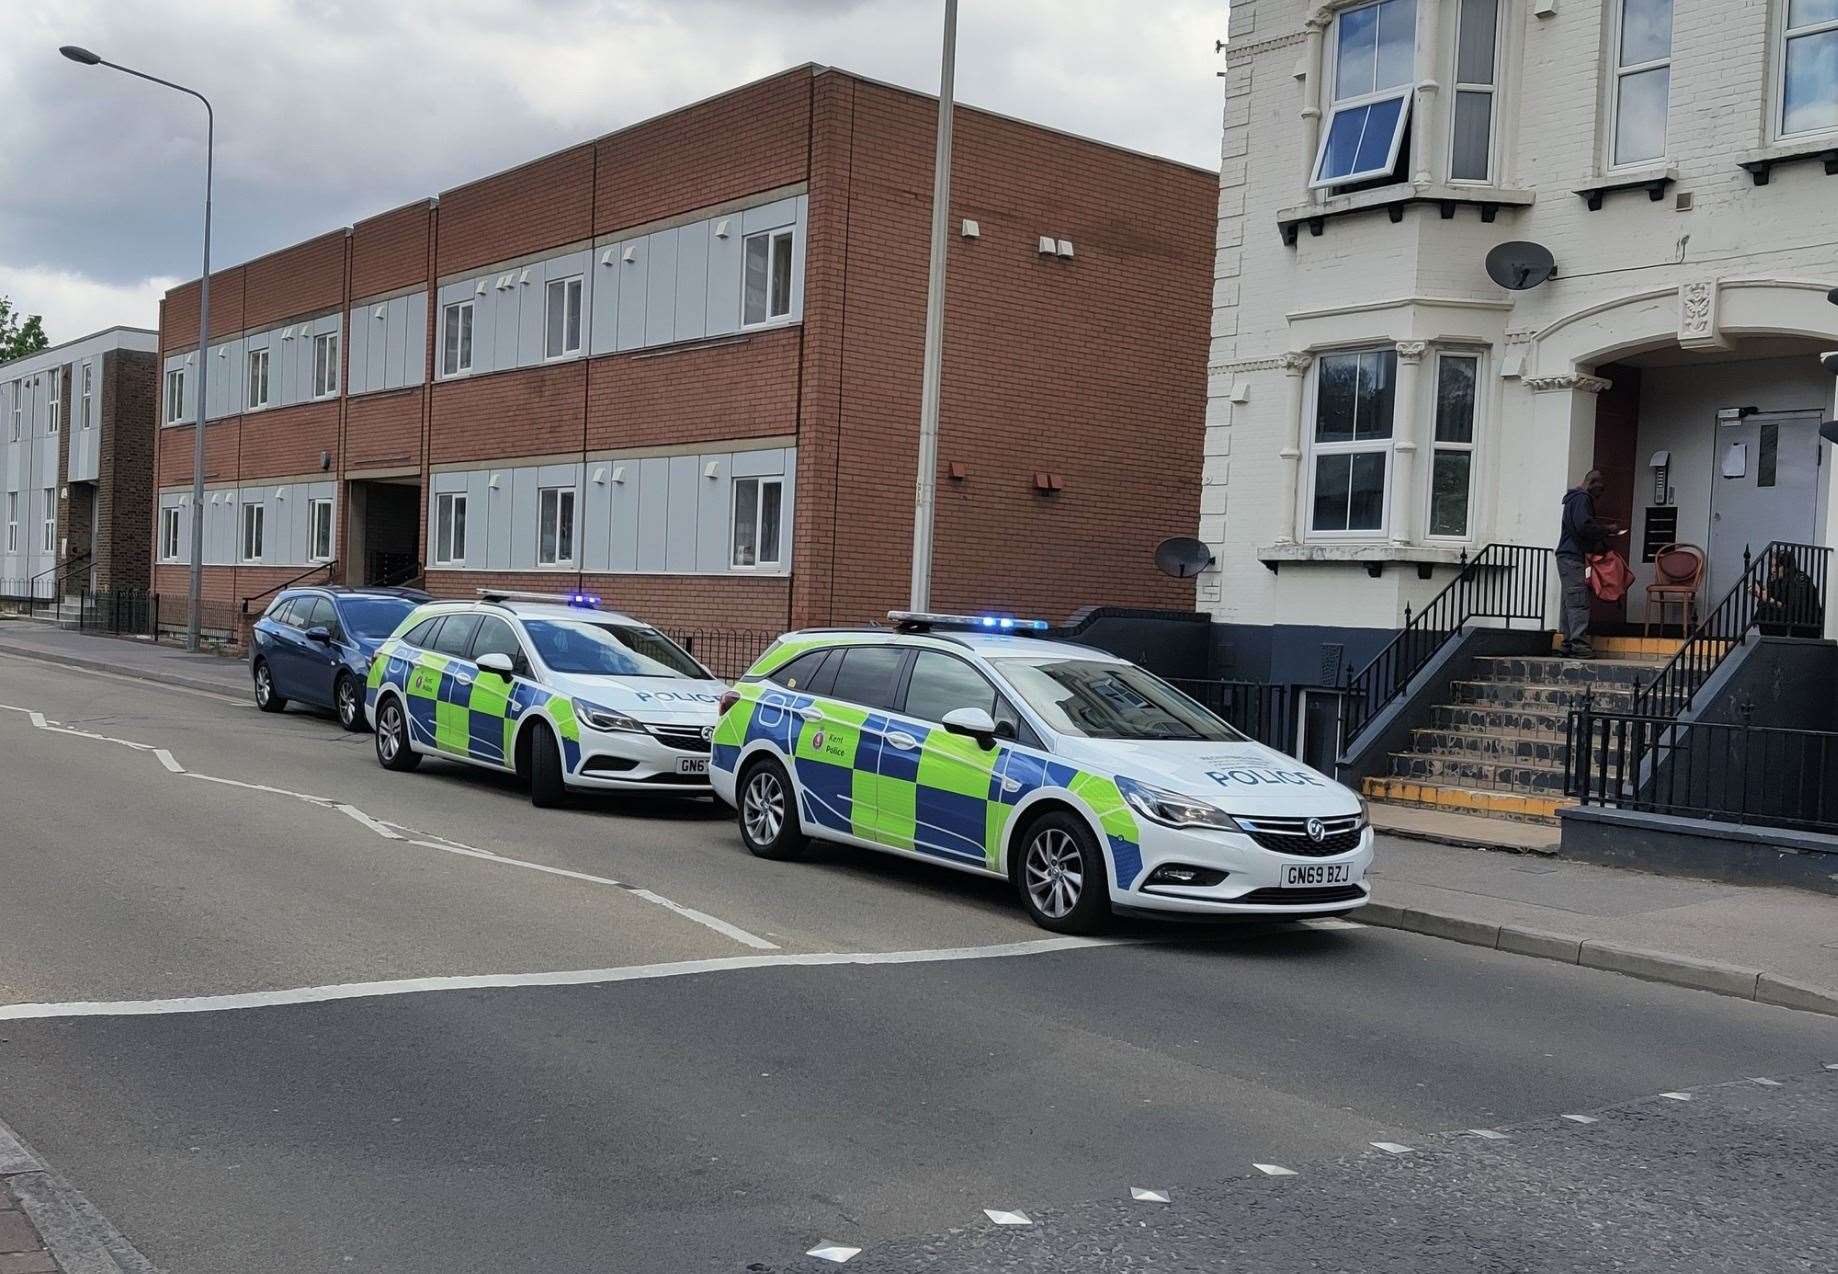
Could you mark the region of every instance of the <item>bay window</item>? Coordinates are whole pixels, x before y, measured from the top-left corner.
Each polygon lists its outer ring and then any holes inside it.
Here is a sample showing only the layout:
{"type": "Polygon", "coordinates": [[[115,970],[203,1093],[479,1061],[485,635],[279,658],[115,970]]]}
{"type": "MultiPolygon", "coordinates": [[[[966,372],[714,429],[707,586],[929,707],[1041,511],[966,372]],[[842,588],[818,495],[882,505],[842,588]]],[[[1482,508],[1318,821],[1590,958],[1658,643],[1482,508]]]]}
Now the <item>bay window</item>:
{"type": "Polygon", "coordinates": [[[1406,133],[1415,78],[1416,0],[1381,0],[1341,11],[1336,17],[1329,43],[1331,96],[1311,182],[1314,188],[1335,187],[1389,176],[1396,169],[1406,133]]]}
{"type": "Polygon", "coordinates": [[[1444,352],[1437,355],[1428,532],[1431,537],[1464,538],[1469,534],[1473,474],[1476,398],[1481,358],[1474,353],[1444,352]]]}
{"type": "Polygon", "coordinates": [[[1672,39],[1672,0],[1619,0],[1614,31],[1614,74],[1611,92],[1610,167],[1622,167],[1660,160],[1666,155],[1672,39]]]}
{"type": "Polygon", "coordinates": [[[1779,86],[1778,133],[1782,138],[1838,129],[1838,0],[1786,0],[1775,77],[1779,86]]]}
{"type": "Polygon", "coordinates": [[[1397,363],[1395,347],[1323,354],[1317,362],[1310,454],[1311,509],[1308,529],[1320,535],[1381,532],[1385,525],[1388,467],[1391,448],[1397,363]]]}

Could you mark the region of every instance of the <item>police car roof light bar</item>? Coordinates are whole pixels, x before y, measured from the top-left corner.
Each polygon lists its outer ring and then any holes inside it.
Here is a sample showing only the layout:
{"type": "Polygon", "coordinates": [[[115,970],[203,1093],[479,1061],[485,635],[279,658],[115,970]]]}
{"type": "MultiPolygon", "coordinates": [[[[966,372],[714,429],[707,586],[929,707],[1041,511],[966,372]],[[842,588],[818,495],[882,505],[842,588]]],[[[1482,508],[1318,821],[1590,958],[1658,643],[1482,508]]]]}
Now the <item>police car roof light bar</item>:
{"type": "Polygon", "coordinates": [[[903,631],[925,631],[937,628],[954,629],[1011,634],[1039,633],[1048,631],[1052,625],[1041,619],[1025,619],[1002,615],[968,615],[926,612],[890,611],[887,618],[903,631]]]}
{"type": "Polygon", "coordinates": [[[520,601],[546,602],[586,609],[598,609],[601,599],[597,596],[580,592],[570,593],[552,593],[479,587],[476,591],[479,597],[487,602],[520,601]]]}

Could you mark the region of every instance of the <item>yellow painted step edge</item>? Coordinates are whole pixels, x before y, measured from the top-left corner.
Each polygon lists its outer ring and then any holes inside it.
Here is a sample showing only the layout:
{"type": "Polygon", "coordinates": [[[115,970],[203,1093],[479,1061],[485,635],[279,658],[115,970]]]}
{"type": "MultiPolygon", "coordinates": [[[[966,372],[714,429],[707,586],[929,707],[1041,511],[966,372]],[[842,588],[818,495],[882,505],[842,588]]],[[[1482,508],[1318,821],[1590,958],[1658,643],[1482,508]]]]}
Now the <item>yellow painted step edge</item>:
{"type": "MultiPolygon", "coordinates": [[[[1610,636],[1591,637],[1591,643],[1599,653],[1670,657],[1676,654],[1682,647],[1683,643],[1679,639],[1646,637],[1610,636]]],[[[1562,649],[1562,635],[1552,634],[1552,647],[1554,651],[1562,649]]]]}
{"type": "Polygon", "coordinates": [[[1361,786],[1368,798],[1406,803],[1463,813],[1506,815],[1522,817],[1555,818],[1558,809],[1569,803],[1568,798],[1539,796],[1523,793],[1483,791],[1427,784],[1399,778],[1367,777],[1361,786]]]}

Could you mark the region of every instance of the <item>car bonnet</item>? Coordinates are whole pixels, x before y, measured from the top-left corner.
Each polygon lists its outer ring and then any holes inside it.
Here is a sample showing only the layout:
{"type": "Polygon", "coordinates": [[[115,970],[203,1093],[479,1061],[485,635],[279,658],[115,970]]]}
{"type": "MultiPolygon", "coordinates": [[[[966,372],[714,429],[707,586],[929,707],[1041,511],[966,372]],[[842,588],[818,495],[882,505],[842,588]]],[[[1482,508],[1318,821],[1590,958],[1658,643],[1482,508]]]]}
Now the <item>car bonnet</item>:
{"type": "Polygon", "coordinates": [[[1130,741],[1077,738],[1064,740],[1062,750],[1068,757],[1137,781],[1202,799],[1231,813],[1329,816],[1357,812],[1358,800],[1350,790],[1292,757],[1251,741],[1130,741]]]}
{"type": "Polygon", "coordinates": [[[721,681],[665,677],[624,677],[605,675],[550,673],[543,682],[550,690],[651,723],[711,723],[716,719],[718,701],[727,686],[721,681]]]}

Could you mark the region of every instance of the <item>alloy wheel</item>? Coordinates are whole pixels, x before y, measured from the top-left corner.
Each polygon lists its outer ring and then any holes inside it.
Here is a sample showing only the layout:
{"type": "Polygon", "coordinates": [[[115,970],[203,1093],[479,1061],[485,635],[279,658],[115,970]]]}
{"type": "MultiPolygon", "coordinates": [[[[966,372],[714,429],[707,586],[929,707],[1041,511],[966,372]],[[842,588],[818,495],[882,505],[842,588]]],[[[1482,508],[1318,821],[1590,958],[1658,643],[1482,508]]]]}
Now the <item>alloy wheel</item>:
{"type": "Polygon", "coordinates": [[[756,845],[769,845],[776,841],[785,823],[785,799],[784,790],[777,776],[768,769],[761,769],[749,781],[743,802],[742,818],[749,838],[756,845]]]}
{"type": "Polygon", "coordinates": [[[402,719],[400,710],[391,699],[382,710],[378,741],[378,747],[385,761],[393,761],[400,749],[402,719]]]}
{"type": "Polygon", "coordinates": [[[1083,887],[1083,861],[1078,845],[1065,831],[1050,827],[1042,830],[1030,843],[1024,863],[1025,886],[1031,899],[1042,914],[1054,919],[1063,918],[1077,906],[1083,887]]]}
{"type": "Polygon", "coordinates": [[[255,675],[255,688],[258,704],[265,706],[270,700],[272,696],[272,686],[271,675],[266,663],[258,665],[255,675]]]}
{"type": "Polygon", "coordinates": [[[338,712],[341,725],[348,729],[355,727],[359,714],[355,681],[349,676],[343,676],[338,683],[338,712]]]}

